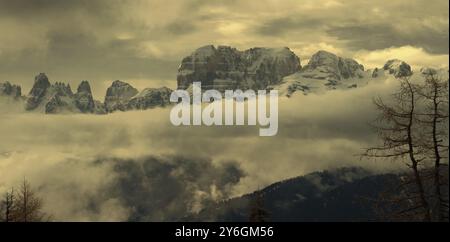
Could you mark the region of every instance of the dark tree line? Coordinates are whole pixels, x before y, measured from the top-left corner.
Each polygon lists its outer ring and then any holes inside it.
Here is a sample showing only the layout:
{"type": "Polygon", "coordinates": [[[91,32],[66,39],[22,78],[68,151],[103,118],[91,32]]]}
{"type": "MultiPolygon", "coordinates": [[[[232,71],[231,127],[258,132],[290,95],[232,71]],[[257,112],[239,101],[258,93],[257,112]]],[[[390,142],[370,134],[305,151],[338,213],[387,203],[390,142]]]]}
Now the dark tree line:
{"type": "Polygon", "coordinates": [[[389,214],[391,218],[403,220],[438,221],[448,221],[448,110],[448,79],[444,80],[435,73],[427,73],[423,83],[413,83],[409,77],[400,78],[400,88],[392,95],[392,99],[386,102],[381,98],[376,98],[374,102],[379,114],[378,119],[372,124],[379,136],[381,142],[379,146],[368,148],[363,155],[367,157],[386,159],[391,159],[403,162],[410,171],[407,176],[402,177],[402,181],[395,193],[386,198],[392,205],[389,214]]]}
{"type": "Polygon", "coordinates": [[[24,179],[23,183],[17,188],[12,188],[4,194],[0,207],[1,214],[0,215],[0,220],[4,222],[32,222],[49,221],[51,218],[42,211],[42,199],[35,194],[30,185],[28,181],[24,179]]]}
{"type": "Polygon", "coordinates": [[[249,221],[252,222],[268,222],[269,220],[269,213],[266,209],[264,203],[264,196],[263,191],[260,190],[255,192],[255,196],[249,202],[249,221]]]}

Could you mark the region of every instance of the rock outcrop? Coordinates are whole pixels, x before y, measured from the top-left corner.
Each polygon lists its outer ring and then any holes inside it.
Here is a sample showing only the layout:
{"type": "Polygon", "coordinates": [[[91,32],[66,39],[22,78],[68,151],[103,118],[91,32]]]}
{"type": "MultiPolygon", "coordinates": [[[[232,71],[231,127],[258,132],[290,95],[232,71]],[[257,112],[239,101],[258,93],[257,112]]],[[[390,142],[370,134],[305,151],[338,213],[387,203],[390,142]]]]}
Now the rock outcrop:
{"type": "Polygon", "coordinates": [[[35,77],[34,85],[33,86],[28,95],[26,103],[26,110],[31,110],[36,109],[43,100],[47,92],[47,90],[50,86],[51,85],[45,73],[41,73],[35,77]]]}
{"type": "Polygon", "coordinates": [[[78,109],[83,113],[91,113],[95,112],[95,103],[92,94],[89,82],[87,81],[82,81],[78,87],[77,92],[74,97],[75,104],[78,109]]]}
{"type": "Polygon", "coordinates": [[[252,89],[256,90],[263,89],[270,85],[278,83],[286,76],[296,72],[301,68],[299,58],[288,48],[253,48],[243,51],[227,46],[220,46],[216,47],[209,45],[195,50],[191,55],[183,59],[178,71],[177,81],[178,89],[187,89],[194,82],[202,82],[202,88],[206,90],[211,89],[223,90],[228,89],[252,89]]]}
{"type": "Polygon", "coordinates": [[[102,101],[94,100],[94,109],[93,113],[98,114],[107,114],[106,109],[104,103],[100,102],[102,101]]]}
{"type": "Polygon", "coordinates": [[[21,96],[21,87],[17,85],[13,85],[7,81],[4,83],[0,83],[0,96],[4,96],[11,97],[15,99],[20,98],[21,96]]]}
{"type": "Polygon", "coordinates": [[[69,84],[65,84],[61,82],[57,82],[51,85],[47,88],[46,93],[42,101],[38,106],[44,106],[45,113],[50,113],[52,114],[66,112],[77,112],[79,111],[74,104],[74,95],[69,84]]]}
{"type": "Polygon", "coordinates": [[[353,59],[340,57],[332,53],[325,51],[317,51],[311,58],[308,64],[301,70],[302,76],[306,77],[306,78],[334,80],[338,81],[343,79],[356,78],[362,78],[364,71],[364,67],[353,59]]]}
{"type": "Polygon", "coordinates": [[[143,110],[159,106],[162,107],[170,104],[170,97],[172,90],[166,87],[159,88],[147,88],[142,91],[138,94],[129,100],[128,105],[127,104],[128,109],[141,109],[143,110]]]}
{"type": "Polygon", "coordinates": [[[138,94],[138,90],[127,83],[117,80],[112,83],[112,84],[107,90],[104,102],[106,111],[108,112],[112,112],[117,110],[124,111],[128,109],[128,102],[134,95],[138,94]]]}
{"type": "Polygon", "coordinates": [[[387,61],[385,65],[383,67],[384,70],[389,72],[389,74],[391,74],[398,78],[410,76],[413,74],[411,69],[410,65],[403,61],[397,59],[393,59],[388,61],[387,61]]]}
{"type": "Polygon", "coordinates": [[[76,93],[73,92],[69,84],[58,82],[51,84],[48,79],[48,78],[44,73],[40,73],[35,79],[34,85],[26,99],[25,109],[29,111],[34,110],[50,114],[63,113],[65,112],[70,113],[92,113],[101,114],[106,112],[104,106],[100,101],[94,101],[90,86],[89,81],[82,81],[78,87],[76,93]]]}
{"type": "Polygon", "coordinates": [[[61,113],[69,109],[70,109],[70,103],[68,103],[64,100],[58,95],[53,95],[45,104],[45,113],[50,114],[61,113]]]}
{"type": "MultiPolygon", "coordinates": [[[[397,59],[388,60],[383,67],[367,70],[355,60],[341,57],[329,52],[321,50],[314,54],[302,69],[300,59],[288,48],[253,48],[243,51],[227,46],[216,46],[208,45],[195,50],[191,55],[183,59],[178,70],[177,81],[178,89],[184,89],[192,92],[192,82],[202,82],[202,90],[215,89],[220,91],[237,89],[246,90],[277,89],[280,96],[290,96],[297,92],[305,94],[312,93],[320,93],[337,89],[344,90],[356,88],[367,85],[370,81],[386,78],[400,78],[415,75],[412,71],[411,66],[405,62],[397,59]]],[[[35,110],[47,113],[56,113],[69,112],[103,114],[110,113],[115,111],[142,110],[170,105],[170,97],[172,90],[166,87],[156,88],[146,88],[140,92],[130,84],[118,80],[113,82],[107,90],[103,103],[94,99],[92,94],[91,87],[88,81],[82,81],[74,94],[69,85],[59,82],[51,84],[43,72],[35,77],[34,85],[26,98],[21,95],[21,88],[8,82],[0,83],[0,96],[6,96],[25,101],[25,110],[35,110]]],[[[427,75],[434,74],[448,77],[448,68],[442,69],[422,68],[417,73],[422,78],[427,75]]]]}
{"type": "MultiPolygon", "coordinates": [[[[159,106],[165,106],[170,104],[170,97],[172,90],[166,87],[158,88],[148,88],[139,93],[137,89],[125,82],[115,80],[107,90],[104,103],[94,99],[92,94],[91,87],[88,81],[82,81],[78,87],[76,93],[72,92],[70,85],[59,82],[50,85],[46,74],[42,73],[35,77],[35,82],[26,100],[26,110],[34,110],[50,114],[61,113],[82,113],[105,114],[119,110],[124,111],[135,109],[139,109],[143,110],[159,106]]],[[[0,95],[7,95],[20,96],[20,87],[12,85],[8,83],[0,83],[0,95]]]]}

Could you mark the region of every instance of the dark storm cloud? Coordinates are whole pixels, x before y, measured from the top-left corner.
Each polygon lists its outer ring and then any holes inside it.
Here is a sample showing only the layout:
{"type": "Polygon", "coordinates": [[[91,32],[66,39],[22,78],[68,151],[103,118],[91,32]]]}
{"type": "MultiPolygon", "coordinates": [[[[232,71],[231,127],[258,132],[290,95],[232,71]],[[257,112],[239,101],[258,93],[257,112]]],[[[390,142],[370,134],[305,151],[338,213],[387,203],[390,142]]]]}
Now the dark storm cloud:
{"type": "MultiPolygon", "coordinates": [[[[48,30],[45,36],[46,47],[44,52],[30,48],[23,49],[13,53],[6,53],[0,60],[0,79],[3,80],[13,79],[30,83],[35,75],[40,72],[44,72],[48,74],[52,81],[70,81],[91,80],[91,85],[95,86],[98,81],[108,80],[145,78],[146,77],[166,79],[175,79],[178,65],[178,60],[138,56],[141,51],[139,40],[131,39],[103,38],[102,36],[98,36],[94,30],[84,26],[74,26],[66,29],[60,27],[48,30]]],[[[24,93],[26,93],[30,87],[29,85],[24,88],[24,93]]],[[[104,88],[102,87],[94,87],[96,90],[104,88]]]]}
{"type": "Polygon", "coordinates": [[[393,47],[399,47],[409,45],[423,48],[427,51],[434,54],[449,54],[449,34],[448,29],[436,29],[424,26],[415,26],[416,30],[409,32],[402,31],[388,24],[377,24],[367,25],[363,24],[361,25],[354,25],[333,27],[329,27],[327,33],[338,38],[339,39],[348,41],[347,46],[352,49],[356,50],[363,49],[372,50],[383,49],[393,47]]]}
{"type": "Polygon", "coordinates": [[[17,16],[24,17],[32,17],[48,13],[54,13],[60,11],[69,11],[78,10],[82,9],[93,13],[97,13],[102,12],[102,10],[110,9],[115,4],[119,3],[121,1],[113,0],[94,0],[96,1],[88,0],[66,0],[62,1],[58,0],[16,0],[12,1],[8,0],[0,0],[0,13],[3,15],[17,16]]]}
{"type": "Polygon", "coordinates": [[[284,17],[265,22],[261,26],[257,28],[255,32],[264,36],[277,36],[294,35],[299,34],[308,38],[306,33],[320,31],[320,30],[332,37],[336,37],[339,40],[344,40],[346,48],[353,50],[376,50],[394,47],[399,47],[407,45],[423,48],[430,53],[435,54],[449,54],[449,35],[448,28],[435,28],[441,26],[430,26],[422,25],[406,26],[402,29],[389,23],[366,24],[362,23],[356,25],[346,19],[344,23],[336,24],[330,19],[322,18],[296,17],[284,17]]]}
{"type": "Polygon", "coordinates": [[[9,80],[29,87],[36,72],[46,72],[55,80],[75,80],[88,79],[94,82],[117,79],[175,80],[178,65],[181,59],[195,49],[206,44],[229,45],[242,49],[258,46],[289,46],[299,55],[306,58],[324,46],[350,56],[362,49],[370,51],[406,45],[424,48],[429,53],[448,54],[448,1],[417,1],[413,2],[402,0],[390,1],[386,0],[374,1],[305,0],[301,1],[290,0],[278,1],[267,0],[243,1],[167,0],[163,2],[156,0],[67,0],[63,1],[53,0],[16,1],[0,0],[0,27],[4,33],[0,41],[0,81],[9,80]]]}
{"type": "Polygon", "coordinates": [[[448,1],[421,1],[409,2],[400,0],[398,1],[324,1],[308,5],[308,0],[304,4],[299,3],[299,10],[278,17],[263,19],[261,24],[255,28],[255,32],[263,37],[278,37],[301,40],[307,43],[317,41],[329,37],[326,43],[352,51],[365,50],[373,51],[393,47],[412,46],[422,48],[433,54],[449,54],[448,43],[449,39],[448,22],[448,1]]]}
{"type": "Polygon", "coordinates": [[[116,39],[112,39],[100,42],[93,34],[87,31],[79,30],[75,31],[56,31],[48,33],[48,45],[47,56],[49,63],[49,67],[56,77],[64,78],[64,74],[70,76],[79,76],[84,75],[94,79],[100,77],[107,79],[123,79],[136,78],[140,76],[150,76],[162,78],[174,78],[174,71],[177,67],[179,61],[167,60],[163,60],[156,58],[141,58],[135,55],[139,50],[139,43],[133,39],[124,40],[116,39]]]}

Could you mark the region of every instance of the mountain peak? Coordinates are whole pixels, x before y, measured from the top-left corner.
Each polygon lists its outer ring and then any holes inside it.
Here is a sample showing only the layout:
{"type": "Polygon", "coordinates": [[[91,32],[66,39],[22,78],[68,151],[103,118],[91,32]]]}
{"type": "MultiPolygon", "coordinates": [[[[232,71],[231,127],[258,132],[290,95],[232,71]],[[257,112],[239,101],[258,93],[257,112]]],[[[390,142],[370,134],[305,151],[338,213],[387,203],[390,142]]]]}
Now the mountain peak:
{"type": "Polygon", "coordinates": [[[21,96],[21,87],[18,85],[14,85],[7,81],[4,83],[0,83],[0,96],[9,96],[15,98],[17,98],[21,96]]]}
{"type": "Polygon", "coordinates": [[[222,90],[239,88],[244,90],[251,89],[257,90],[264,89],[269,85],[280,82],[283,77],[297,72],[300,68],[300,60],[289,48],[262,48],[264,47],[253,48],[242,51],[230,46],[218,46],[217,48],[212,45],[207,45],[197,49],[190,55],[183,59],[178,71],[177,80],[179,89],[187,89],[195,81],[202,82],[202,85],[205,90],[212,89],[222,90]]]}
{"type": "Polygon", "coordinates": [[[343,58],[336,55],[328,51],[320,50],[313,55],[310,60],[307,66],[301,70],[305,77],[316,79],[331,79],[338,80],[352,78],[357,77],[361,77],[364,70],[364,66],[360,64],[356,61],[350,58],[343,58]]]}
{"type": "Polygon", "coordinates": [[[117,80],[116,80],[112,82],[111,87],[118,87],[127,86],[131,86],[131,85],[123,81],[117,80]]]}
{"type": "Polygon", "coordinates": [[[44,74],[46,73],[39,73],[35,78],[34,84],[29,94],[32,95],[39,95],[49,87],[51,86],[50,81],[49,83],[48,77],[44,74]]]}
{"type": "Polygon", "coordinates": [[[86,113],[92,113],[96,111],[96,106],[95,101],[93,98],[89,82],[85,80],[83,80],[79,85],[77,89],[77,93],[75,95],[74,101],[76,106],[81,112],[86,113]]]}
{"type": "Polygon", "coordinates": [[[35,78],[34,84],[32,88],[29,93],[26,105],[26,110],[32,110],[36,108],[41,102],[44,97],[45,97],[47,90],[51,85],[45,73],[39,73],[35,78]]]}
{"type": "Polygon", "coordinates": [[[77,89],[78,94],[79,93],[83,92],[87,93],[91,93],[91,88],[89,82],[85,80],[83,80],[79,85],[77,89]]]}
{"type": "Polygon", "coordinates": [[[397,78],[409,76],[413,75],[410,65],[403,61],[398,59],[391,59],[390,61],[389,59],[383,67],[383,69],[389,72],[389,74],[391,74],[395,76],[397,78]]]}
{"type": "Polygon", "coordinates": [[[107,90],[104,103],[105,107],[108,112],[112,112],[116,110],[124,110],[126,109],[126,105],[130,99],[138,93],[138,90],[129,84],[125,82],[117,80],[112,83],[112,84],[107,90]]]}
{"type": "Polygon", "coordinates": [[[140,109],[142,110],[158,106],[162,107],[170,104],[170,97],[172,90],[166,87],[162,87],[158,88],[146,88],[136,95],[129,100],[127,107],[130,109],[140,109]]]}

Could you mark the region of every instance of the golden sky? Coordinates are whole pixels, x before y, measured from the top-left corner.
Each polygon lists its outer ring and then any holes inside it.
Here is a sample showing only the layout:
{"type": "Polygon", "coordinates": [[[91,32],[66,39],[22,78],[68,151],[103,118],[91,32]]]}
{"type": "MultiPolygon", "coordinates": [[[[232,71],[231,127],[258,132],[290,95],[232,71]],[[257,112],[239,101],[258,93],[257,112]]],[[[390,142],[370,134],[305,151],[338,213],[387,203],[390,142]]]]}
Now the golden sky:
{"type": "Polygon", "coordinates": [[[242,49],[258,46],[278,47],[287,45],[300,57],[304,66],[312,54],[322,49],[347,57],[353,57],[369,68],[382,65],[389,58],[401,58],[414,67],[429,66],[448,66],[449,17],[447,0],[381,0],[371,1],[349,0],[139,0],[33,0],[0,0],[0,27],[2,34],[0,41],[0,81],[10,81],[22,84],[25,90],[30,86],[36,73],[46,72],[52,80],[79,82],[84,79],[90,80],[95,92],[110,84],[111,79],[132,80],[145,86],[164,84],[174,88],[177,68],[182,58],[201,46],[209,44],[233,46],[242,49]]]}
{"type": "MultiPolygon", "coordinates": [[[[278,181],[315,171],[346,166],[361,166],[372,171],[384,171],[398,168],[402,163],[361,160],[359,156],[363,148],[372,146],[377,139],[367,124],[376,118],[372,101],[373,96],[387,97],[398,84],[393,76],[355,89],[330,91],[320,95],[301,95],[280,99],[279,132],[274,138],[261,138],[253,127],[177,127],[170,125],[168,108],[157,108],[144,111],[117,112],[107,115],[47,115],[31,112],[24,113],[21,103],[0,102],[0,194],[27,177],[45,199],[44,210],[54,215],[56,220],[95,221],[135,219],[133,207],[137,204],[146,207],[146,220],[160,221],[189,209],[195,209],[202,200],[216,200],[244,194],[278,181]],[[136,187],[117,186],[125,177],[130,184],[142,184],[145,192],[135,197],[129,195],[136,187]],[[183,155],[185,159],[172,158],[176,155],[183,155]]],[[[175,88],[177,70],[182,58],[197,48],[208,44],[233,46],[240,49],[262,46],[272,47],[289,46],[300,58],[303,66],[317,50],[326,50],[341,56],[355,58],[367,68],[382,66],[388,59],[400,58],[417,68],[423,66],[448,67],[449,16],[447,0],[340,0],[79,0],[0,0],[0,82],[9,81],[22,85],[23,96],[28,93],[37,73],[46,72],[51,82],[68,81],[75,88],[81,80],[89,80],[96,99],[102,100],[107,86],[117,79],[128,81],[138,88],[166,85],[175,88]]]]}

